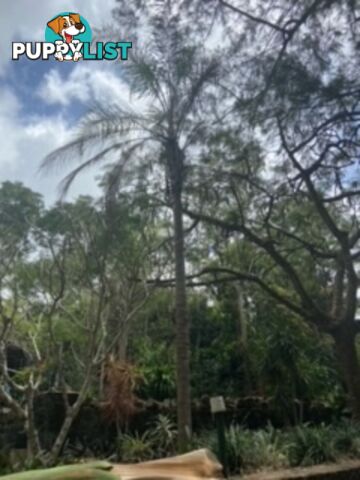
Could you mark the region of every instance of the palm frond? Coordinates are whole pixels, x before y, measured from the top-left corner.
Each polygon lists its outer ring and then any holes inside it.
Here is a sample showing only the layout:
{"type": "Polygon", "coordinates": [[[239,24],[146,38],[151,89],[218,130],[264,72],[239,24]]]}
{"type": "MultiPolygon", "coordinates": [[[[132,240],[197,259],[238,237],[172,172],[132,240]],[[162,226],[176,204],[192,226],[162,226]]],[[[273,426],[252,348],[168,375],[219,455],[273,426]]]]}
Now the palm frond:
{"type": "Polygon", "coordinates": [[[144,95],[156,98],[160,103],[163,109],[166,109],[167,102],[166,95],[162,87],[158,69],[153,61],[151,62],[148,61],[149,55],[140,53],[132,56],[131,62],[125,69],[125,78],[129,84],[132,92],[140,96],[144,96],[144,95]]]}
{"type": "Polygon", "coordinates": [[[197,77],[193,80],[189,90],[183,101],[181,103],[179,107],[178,127],[181,129],[183,124],[186,119],[187,115],[192,111],[196,102],[203,93],[204,88],[205,84],[216,81],[217,76],[218,74],[219,64],[216,58],[210,60],[210,61],[206,66],[202,67],[197,77]]]}
{"type": "Polygon", "coordinates": [[[70,187],[75,179],[79,174],[87,169],[92,167],[96,165],[105,160],[107,155],[115,150],[119,150],[123,144],[121,143],[117,143],[110,146],[101,151],[74,169],[60,182],[59,186],[59,190],[62,198],[67,194],[70,187]]]}
{"type": "MultiPolygon", "coordinates": [[[[156,4],[149,17],[147,26],[151,37],[147,50],[135,54],[124,68],[125,79],[133,92],[149,100],[138,112],[125,103],[115,102],[111,104],[95,104],[93,109],[86,115],[78,130],[76,138],[48,155],[42,163],[40,169],[50,169],[70,161],[80,163],[60,183],[61,196],[66,194],[77,175],[89,168],[107,161],[111,166],[104,185],[108,190],[108,194],[113,194],[120,186],[120,182],[129,159],[134,157],[135,151],[142,147],[145,141],[151,140],[153,144],[160,144],[157,154],[162,150],[162,146],[168,144],[169,138],[187,136],[186,147],[195,143],[204,130],[195,119],[205,92],[204,87],[216,81],[220,63],[215,59],[202,56],[202,50],[195,49],[187,38],[177,3],[166,0],[152,0],[156,4]],[[114,159],[108,157],[119,149],[122,157],[114,159]]],[[[145,155],[141,156],[144,163],[145,155]]]]}
{"type": "Polygon", "coordinates": [[[143,147],[146,142],[152,138],[150,137],[146,137],[135,143],[123,152],[122,157],[122,161],[114,163],[106,175],[105,182],[105,188],[107,201],[112,201],[115,197],[120,187],[123,173],[128,161],[132,158],[134,153],[139,149],[143,147]]]}
{"type": "Polygon", "coordinates": [[[83,151],[84,145],[91,141],[92,139],[91,135],[86,135],[84,136],[80,135],[72,141],[56,149],[46,156],[41,163],[39,168],[39,172],[44,171],[49,171],[58,166],[61,167],[68,161],[73,161],[75,155],[81,156],[83,151]]]}
{"type": "Polygon", "coordinates": [[[106,154],[110,151],[125,145],[139,140],[139,134],[143,133],[147,127],[142,125],[144,119],[139,115],[129,110],[119,107],[113,106],[108,109],[100,108],[89,113],[81,123],[76,138],[70,142],[55,150],[45,157],[39,168],[39,171],[48,171],[71,162],[78,161],[84,156],[85,152],[94,147],[98,149],[100,142],[108,144],[126,135],[126,139],[122,142],[113,143],[107,147],[69,174],[63,182],[62,191],[70,179],[72,174],[95,164],[106,154]],[[129,138],[129,134],[134,136],[129,138]]]}

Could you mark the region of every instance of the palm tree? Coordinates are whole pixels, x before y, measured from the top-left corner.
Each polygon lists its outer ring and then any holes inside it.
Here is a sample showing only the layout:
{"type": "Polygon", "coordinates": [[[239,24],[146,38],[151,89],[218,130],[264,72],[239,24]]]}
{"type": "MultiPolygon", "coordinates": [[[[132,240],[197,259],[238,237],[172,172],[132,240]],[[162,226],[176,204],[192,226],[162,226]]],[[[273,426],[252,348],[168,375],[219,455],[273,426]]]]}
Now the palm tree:
{"type": "Polygon", "coordinates": [[[65,158],[82,158],[82,163],[69,173],[62,183],[62,188],[65,193],[75,178],[86,169],[101,164],[110,166],[107,177],[107,195],[111,194],[118,190],[125,171],[140,172],[143,165],[151,163],[148,158],[154,159],[157,171],[161,170],[165,185],[167,207],[171,207],[174,237],[173,247],[175,266],[176,348],[177,364],[177,405],[179,440],[179,448],[185,451],[191,431],[190,354],[190,323],[187,311],[183,212],[183,195],[187,169],[197,145],[204,141],[205,122],[202,116],[202,106],[216,79],[219,64],[213,56],[206,55],[200,48],[188,46],[178,16],[168,11],[153,16],[150,21],[151,35],[146,51],[140,52],[135,48],[124,71],[124,78],[134,93],[146,99],[147,103],[140,113],[122,103],[97,107],[85,117],[82,130],[74,141],[55,151],[46,158],[43,165],[48,167],[65,158]]]}

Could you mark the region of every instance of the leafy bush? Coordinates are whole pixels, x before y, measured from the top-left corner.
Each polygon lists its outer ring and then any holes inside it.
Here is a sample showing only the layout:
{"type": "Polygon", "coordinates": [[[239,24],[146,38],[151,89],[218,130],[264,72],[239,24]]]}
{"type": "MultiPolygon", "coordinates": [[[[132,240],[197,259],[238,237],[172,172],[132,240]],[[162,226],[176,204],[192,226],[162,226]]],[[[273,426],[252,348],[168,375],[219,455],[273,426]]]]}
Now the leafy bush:
{"type": "MultiPolygon", "coordinates": [[[[358,457],[360,453],[360,427],[348,421],[333,425],[312,426],[304,424],[285,431],[274,428],[270,426],[263,430],[252,431],[245,429],[238,425],[231,425],[226,434],[227,446],[227,459],[230,472],[237,473],[262,469],[276,469],[289,467],[314,465],[325,462],[334,462],[343,457],[358,457]]],[[[192,447],[197,448],[207,447],[219,455],[216,432],[210,431],[194,437],[192,447]]]]}
{"type": "Polygon", "coordinates": [[[291,465],[311,465],[326,462],[332,462],[336,460],[340,452],[336,449],[336,445],[334,433],[331,427],[322,425],[320,426],[312,427],[302,426],[295,427],[291,435],[289,435],[289,457],[291,465]]]}
{"type": "Polygon", "coordinates": [[[153,442],[156,447],[156,452],[157,456],[162,456],[175,453],[177,437],[177,429],[175,424],[169,417],[160,414],[155,421],[153,426],[150,431],[150,435],[153,442]]]}
{"type": "MultiPolygon", "coordinates": [[[[360,457],[360,426],[347,421],[343,421],[337,424],[313,426],[306,424],[285,430],[276,429],[269,425],[266,429],[253,431],[246,429],[239,425],[231,425],[226,432],[228,470],[232,473],[248,472],[263,469],[275,469],[299,466],[307,466],[327,462],[334,462],[343,457],[360,457]]],[[[131,462],[141,461],[176,454],[176,447],[177,431],[172,420],[163,415],[159,415],[157,419],[143,435],[123,435],[119,444],[120,461],[131,462]]],[[[192,437],[190,449],[208,448],[219,457],[219,451],[216,430],[200,432],[192,437]]]]}
{"type": "Polygon", "coordinates": [[[358,457],[360,454],[360,430],[359,426],[349,421],[344,421],[340,424],[333,426],[333,431],[335,448],[339,451],[350,456],[358,457]]]}
{"type": "Polygon", "coordinates": [[[149,460],[153,458],[154,454],[153,447],[153,442],[149,434],[149,430],[140,435],[137,433],[131,435],[125,434],[120,436],[118,443],[118,453],[119,459],[123,462],[128,463],[132,463],[149,460]]]}
{"type": "Polygon", "coordinates": [[[348,421],[342,421],[341,423],[330,425],[326,425],[312,426],[304,425],[294,428],[287,436],[289,444],[289,459],[291,465],[311,465],[326,462],[333,462],[344,456],[351,457],[357,457],[360,453],[360,430],[359,426],[348,421]]]}
{"type": "Polygon", "coordinates": [[[164,415],[159,415],[149,429],[145,431],[141,436],[139,433],[131,434],[124,434],[119,437],[118,444],[118,455],[121,461],[128,462],[134,462],[143,461],[175,454],[176,452],[177,430],[175,425],[171,419],[164,415]]]}
{"type": "Polygon", "coordinates": [[[160,401],[166,399],[174,397],[176,393],[175,368],[173,357],[171,350],[164,343],[154,344],[146,340],[137,341],[136,350],[136,355],[139,371],[142,377],[142,381],[136,391],[140,398],[148,398],[155,399],[160,401]]]}
{"type": "Polygon", "coordinates": [[[228,453],[228,461],[230,470],[236,472],[243,470],[255,470],[266,467],[277,468],[288,466],[287,448],[282,442],[281,433],[270,426],[266,430],[252,431],[246,430],[238,426],[231,426],[228,431],[226,436],[228,453]]]}
{"type": "MultiPolygon", "coordinates": [[[[270,427],[266,430],[252,431],[244,429],[237,425],[232,425],[226,433],[227,455],[228,468],[231,473],[239,473],[244,470],[248,471],[255,470],[266,467],[276,468],[280,468],[288,465],[287,455],[280,441],[281,437],[279,432],[270,427]]],[[[216,432],[211,431],[209,432],[203,432],[201,435],[193,437],[192,448],[208,448],[212,451],[219,457],[218,442],[216,432]]]]}
{"type": "Polygon", "coordinates": [[[218,454],[217,436],[215,431],[208,431],[204,430],[199,434],[194,434],[191,439],[190,448],[194,450],[196,449],[207,448],[212,451],[216,454],[218,454]]]}
{"type": "Polygon", "coordinates": [[[4,449],[0,449],[0,475],[3,475],[11,473],[12,470],[11,470],[9,462],[9,453],[8,451],[4,449]]]}

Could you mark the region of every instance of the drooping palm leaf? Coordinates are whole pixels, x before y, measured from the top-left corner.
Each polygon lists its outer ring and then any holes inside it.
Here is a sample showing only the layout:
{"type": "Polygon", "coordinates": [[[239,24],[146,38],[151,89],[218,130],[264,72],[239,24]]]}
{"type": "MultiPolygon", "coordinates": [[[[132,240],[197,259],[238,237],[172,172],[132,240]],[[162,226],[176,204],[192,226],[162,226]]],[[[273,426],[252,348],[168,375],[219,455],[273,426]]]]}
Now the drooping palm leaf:
{"type": "Polygon", "coordinates": [[[73,465],[58,467],[47,469],[35,470],[12,474],[0,477],[3,480],[117,480],[120,478],[110,473],[112,465],[105,462],[95,462],[93,463],[73,465]]]}

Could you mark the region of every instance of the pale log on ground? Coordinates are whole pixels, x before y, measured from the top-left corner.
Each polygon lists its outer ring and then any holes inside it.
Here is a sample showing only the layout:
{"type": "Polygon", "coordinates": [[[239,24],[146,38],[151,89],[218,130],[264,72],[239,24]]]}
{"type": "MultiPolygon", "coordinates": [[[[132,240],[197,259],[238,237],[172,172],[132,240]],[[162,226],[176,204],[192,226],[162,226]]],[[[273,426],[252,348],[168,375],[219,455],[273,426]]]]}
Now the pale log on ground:
{"type": "Polygon", "coordinates": [[[86,464],[81,464],[62,467],[24,472],[0,477],[3,480],[114,480],[118,479],[125,480],[191,480],[214,479],[222,477],[222,466],[211,452],[205,449],[201,449],[184,455],[135,464],[124,464],[112,465],[105,462],[97,462],[86,464]]]}
{"type": "Polygon", "coordinates": [[[183,455],[152,461],[135,464],[120,464],[114,466],[112,473],[118,476],[123,480],[151,480],[159,478],[161,480],[167,479],[172,480],[196,480],[205,478],[209,479],[216,478],[221,478],[223,469],[221,465],[213,454],[208,449],[201,449],[183,455]]]}

